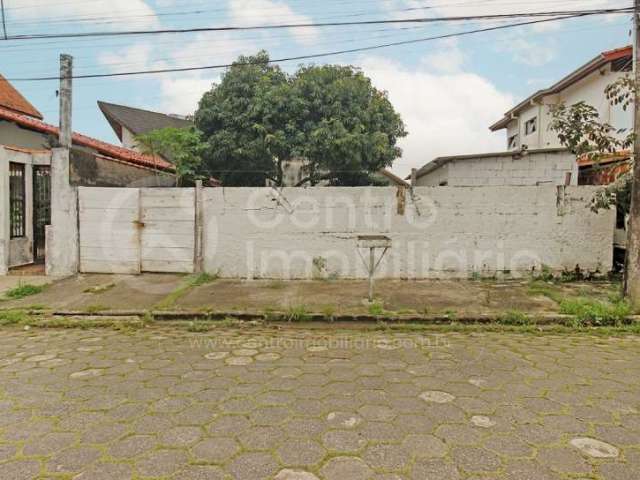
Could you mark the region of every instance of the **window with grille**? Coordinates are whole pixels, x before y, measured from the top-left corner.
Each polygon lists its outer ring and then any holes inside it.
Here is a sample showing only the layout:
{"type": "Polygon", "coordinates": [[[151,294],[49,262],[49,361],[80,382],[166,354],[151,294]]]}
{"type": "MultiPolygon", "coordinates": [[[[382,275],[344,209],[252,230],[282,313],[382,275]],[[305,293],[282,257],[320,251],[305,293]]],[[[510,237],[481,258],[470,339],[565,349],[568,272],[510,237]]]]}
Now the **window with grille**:
{"type": "Polygon", "coordinates": [[[10,199],[10,238],[25,237],[25,164],[10,163],[9,169],[10,181],[9,189],[10,199]]]}

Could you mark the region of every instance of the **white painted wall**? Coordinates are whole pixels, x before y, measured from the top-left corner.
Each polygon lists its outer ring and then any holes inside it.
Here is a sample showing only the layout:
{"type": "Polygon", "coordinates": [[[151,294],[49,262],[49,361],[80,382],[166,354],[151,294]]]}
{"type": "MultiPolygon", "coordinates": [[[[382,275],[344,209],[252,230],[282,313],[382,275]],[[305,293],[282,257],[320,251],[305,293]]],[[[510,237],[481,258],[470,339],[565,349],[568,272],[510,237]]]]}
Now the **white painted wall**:
{"type": "Polygon", "coordinates": [[[444,182],[449,186],[519,186],[548,184],[553,185],[565,185],[566,173],[571,173],[571,185],[577,185],[578,173],[578,167],[574,155],[565,151],[558,152],[530,151],[525,155],[499,154],[491,156],[480,155],[476,158],[467,157],[451,160],[433,171],[418,177],[417,186],[437,186],[444,182]]]}
{"type": "Polygon", "coordinates": [[[583,270],[605,272],[611,270],[614,212],[592,213],[588,207],[597,187],[563,187],[545,186],[535,187],[454,188],[450,187],[415,188],[415,203],[407,192],[405,215],[397,214],[397,189],[388,187],[283,189],[280,195],[271,188],[227,188],[205,189],[203,196],[204,238],[204,270],[226,277],[261,278],[311,278],[317,276],[333,276],[347,278],[366,278],[365,270],[357,253],[357,235],[362,234],[385,234],[392,238],[393,247],[381,265],[380,277],[401,278],[419,278],[466,277],[472,272],[487,274],[508,271],[513,275],[522,274],[546,265],[553,270],[574,269],[578,264],[583,270]],[[313,264],[324,263],[327,267],[319,271],[313,264]]]}

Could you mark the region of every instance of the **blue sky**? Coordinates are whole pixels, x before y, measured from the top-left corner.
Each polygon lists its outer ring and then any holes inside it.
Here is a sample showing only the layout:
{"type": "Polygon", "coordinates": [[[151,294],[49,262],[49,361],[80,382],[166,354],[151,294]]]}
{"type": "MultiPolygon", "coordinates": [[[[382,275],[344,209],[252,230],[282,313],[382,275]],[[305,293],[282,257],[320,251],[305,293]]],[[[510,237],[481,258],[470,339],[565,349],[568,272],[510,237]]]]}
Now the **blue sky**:
{"type": "MultiPolygon", "coordinates": [[[[385,90],[406,121],[410,136],[403,140],[405,155],[394,164],[394,171],[403,175],[413,166],[418,167],[437,156],[499,150],[504,146],[504,134],[491,134],[487,127],[512,105],[539,88],[543,88],[602,51],[629,44],[630,15],[569,20],[541,26],[521,27],[447,40],[318,59],[315,63],[347,63],[362,67],[380,89],[385,90]]],[[[240,26],[316,22],[525,12],[629,6],[630,0],[423,0],[30,0],[5,0],[8,34],[14,34],[236,25],[240,26]]],[[[57,74],[59,53],[73,54],[76,74],[114,72],[156,68],[193,66],[226,63],[240,55],[267,49],[273,58],[303,55],[412,39],[477,28],[488,25],[468,22],[452,24],[382,25],[239,32],[97,38],[65,40],[37,40],[0,43],[1,73],[8,78],[57,74]]],[[[74,87],[74,130],[117,143],[116,137],[95,104],[97,99],[170,113],[192,113],[202,93],[218,79],[219,71],[202,72],[119,78],[76,80],[74,87]]],[[[16,87],[44,114],[47,121],[57,123],[56,81],[42,82],[15,82],[16,87]]],[[[298,62],[283,64],[283,68],[294,70],[298,62]]]]}

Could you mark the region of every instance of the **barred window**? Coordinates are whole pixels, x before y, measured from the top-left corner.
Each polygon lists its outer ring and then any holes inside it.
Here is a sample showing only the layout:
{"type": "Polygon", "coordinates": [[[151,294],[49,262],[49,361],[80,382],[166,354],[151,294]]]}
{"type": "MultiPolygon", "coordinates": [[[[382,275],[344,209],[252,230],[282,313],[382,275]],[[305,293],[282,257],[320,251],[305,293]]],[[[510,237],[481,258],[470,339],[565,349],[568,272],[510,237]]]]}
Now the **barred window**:
{"type": "Polygon", "coordinates": [[[25,237],[25,164],[10,163],[9,167],[10,183],[9,187],[10,203],[10,238],[25,237]]]}

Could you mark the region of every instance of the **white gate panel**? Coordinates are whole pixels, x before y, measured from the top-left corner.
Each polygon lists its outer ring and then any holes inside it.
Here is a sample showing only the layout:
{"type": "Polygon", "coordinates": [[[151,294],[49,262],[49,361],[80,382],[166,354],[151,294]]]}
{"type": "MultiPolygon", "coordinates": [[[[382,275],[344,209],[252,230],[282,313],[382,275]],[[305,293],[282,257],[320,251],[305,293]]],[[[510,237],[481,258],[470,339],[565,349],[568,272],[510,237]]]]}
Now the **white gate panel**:
{"type": "Polygon", "coordinates": [[[190,273],[194,271],[195,233],[195,191],[191,188],[158,188],[154,189],[140,189],[141,219],[141,270],[149,272],[165,272],[190,273]]]}
{"type": "Polygon", "coordinates": [[[138,223],[139,215],[139,190],[126,188],[111,188],[79,187],[79,200],[80,265],[80,272],[91,273],[140,273],[140,236],[138,223]]]}

